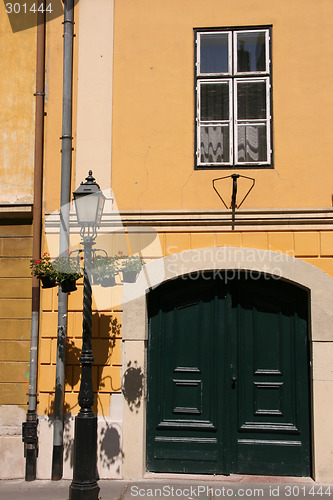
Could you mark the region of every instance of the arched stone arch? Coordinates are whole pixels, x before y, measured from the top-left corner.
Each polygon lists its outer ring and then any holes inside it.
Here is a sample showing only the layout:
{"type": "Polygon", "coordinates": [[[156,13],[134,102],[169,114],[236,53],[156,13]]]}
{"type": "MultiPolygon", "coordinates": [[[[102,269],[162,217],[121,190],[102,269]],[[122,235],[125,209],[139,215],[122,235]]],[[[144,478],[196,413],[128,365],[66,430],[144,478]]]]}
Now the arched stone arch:
{"type": "MultiPolygon", "coordinates": [[[[311,353],[313,362],[312,373],[312,415],[313,437],[313,474],[317,481],[333,481],[333,445],[328,438],[331,434],[330,424],[331,418],[327,419],[327,413],[333,409],[333,368],[333,278],[318,268],[304,261],[282,253],[266,250],[232,247],[215,247],[184,251],[154,261],[144,266],[135,284],[126,286],[123,298],[123,366],[124,372],[129,363],[137,362],[145,376],[146,359],[147,321],[146,297],[149,290],[168,280],[184,275],[214,270],[259,272],[289,281],[308,290],[310,298],[310,327],[311,353]]],[[[143,401],[135,413],[124,403],[124,432],[123,436],[124,478],[141,478],[145,471],[145,402],[143,401]]]]}

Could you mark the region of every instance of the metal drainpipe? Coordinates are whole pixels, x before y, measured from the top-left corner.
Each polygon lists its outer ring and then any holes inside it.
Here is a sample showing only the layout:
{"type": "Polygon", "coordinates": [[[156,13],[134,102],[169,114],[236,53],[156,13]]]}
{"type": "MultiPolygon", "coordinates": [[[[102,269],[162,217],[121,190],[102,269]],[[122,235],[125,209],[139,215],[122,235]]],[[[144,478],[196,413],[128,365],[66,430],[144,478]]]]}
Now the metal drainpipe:
{"type": "MultiPolygon", "coordinates": [[[[41,12],[38,8],[37,17],[37,43],[36,66],[36,89],[35,128],[34,184],[33,223],[33,247],[32,256],[34,260],[40,258],[41,252],[42,210],[42,194],[43,160],[44,118],[44,108],[45,66],[45,0],[39,0],[39,6],[44,5],[41,12]]],[[[24,445],[24,455],[26,459],[25,480],[32,481],[36,479],[36,467],[38,452],[38,443],[37,428],[38,424],[37,409],[37,375],[39,324],[40,294],[39,280],[33,276],[32,281],[32,307],[31,330],[30,353],[29,398],[28,409],[26,420],[22,425],[22,434],[24,445]]]]}
{"type": "MultiPolygon", "coordinates": [[[[67,253],[69,246],[69,210],[71,198],[71,182],[72,150],[72,92],[73,70],[74,0],[65,0],[64,4],[63,61],[63,105],[62,126],[61,175],[60,223],[59,246],[59,256],[67,253]]],[[[67,293],[63,293],[59,286],[58,297],[58,319],[57,352],[54,410],[53,445],[52,466],[52,480],[61,480],[63,473],[63,440],[64,418],[64,400],[65,366],[67,327],[68,298],[67,293]]]]}

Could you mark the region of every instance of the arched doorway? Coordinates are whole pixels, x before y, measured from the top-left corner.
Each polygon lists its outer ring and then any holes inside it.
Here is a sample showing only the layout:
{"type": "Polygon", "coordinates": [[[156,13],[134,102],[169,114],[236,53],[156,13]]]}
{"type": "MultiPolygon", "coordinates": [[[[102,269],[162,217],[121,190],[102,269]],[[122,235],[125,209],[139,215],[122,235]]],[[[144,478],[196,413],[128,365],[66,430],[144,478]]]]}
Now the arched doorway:
{"type": "Polygon", "coordinates": [[[308,296],[305,290],[285,281],[251,271],[213,272],[207,271],[180,277],[164,283],[148,294],[148,332],[147,427],[147,470],[158,472],[173,472],[227,474],[232,473],[307,476],[311,475],[308,316],[308,296]]]}

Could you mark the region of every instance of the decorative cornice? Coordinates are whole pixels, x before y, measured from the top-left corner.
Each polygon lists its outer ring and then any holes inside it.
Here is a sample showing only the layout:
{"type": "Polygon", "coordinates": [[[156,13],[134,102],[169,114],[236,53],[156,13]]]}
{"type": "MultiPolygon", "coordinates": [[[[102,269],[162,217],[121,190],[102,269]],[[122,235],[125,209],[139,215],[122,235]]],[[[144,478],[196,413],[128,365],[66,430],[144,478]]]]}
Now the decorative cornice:
{"type": "MultiPolygon", "coordinates": [[[[284,209],[268,209],[236,210],[234,214],[229,210],[128,210],[106,213],[103,216],[100,232],[105,232],[109,227],[114,231],[123,227],[137,228],[142,231],[149,228],[153,228],[158,231],[222,231],[234,231],[279,230],[333,230],[333,208],[286,208],[284,209]]],[[[46,218],[46,227],[51,227],[59,223],[59,217],[54,213],[46,218]]],[[[73,224],[76,218],[72,212],[70,217],[73,224]]]]}
{"type": "Polygon", "coordinates": [[[22,218],[27,219],[32,218],[32,212],[33,204],[0,204],[0,217],[3,221],[3,219],[18,219],[22,218]]]}

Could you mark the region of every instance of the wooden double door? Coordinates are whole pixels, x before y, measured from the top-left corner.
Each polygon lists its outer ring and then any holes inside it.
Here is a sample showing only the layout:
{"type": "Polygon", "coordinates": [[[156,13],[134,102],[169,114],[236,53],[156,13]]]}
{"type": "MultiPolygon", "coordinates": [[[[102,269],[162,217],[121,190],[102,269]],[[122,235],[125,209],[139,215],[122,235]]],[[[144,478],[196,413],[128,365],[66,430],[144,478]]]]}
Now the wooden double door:
{"type": "Polygon", "coordinates": [[[194,279],[183,277],[163,284],[149,293],[148,307],[149,313],[147,421],[147,470],[159,472],[226,474],[235,473],[250,474],[310,476],[310,425],[309,362],[307,312],[308,297],[305,291],[282,280],[238,273],[237,278],[229,279],[228,275],[207,273],[194,279]]]}

